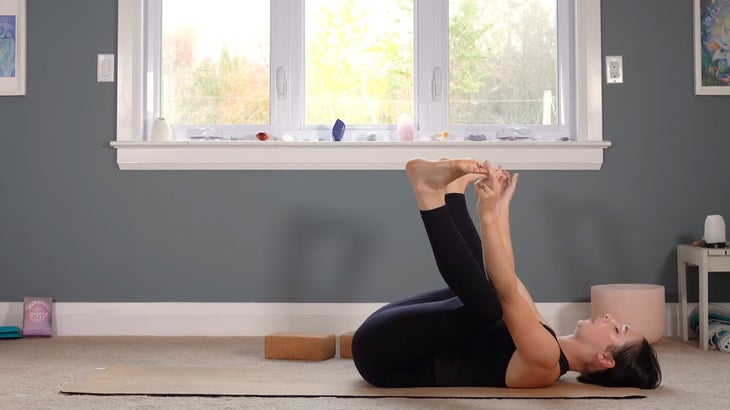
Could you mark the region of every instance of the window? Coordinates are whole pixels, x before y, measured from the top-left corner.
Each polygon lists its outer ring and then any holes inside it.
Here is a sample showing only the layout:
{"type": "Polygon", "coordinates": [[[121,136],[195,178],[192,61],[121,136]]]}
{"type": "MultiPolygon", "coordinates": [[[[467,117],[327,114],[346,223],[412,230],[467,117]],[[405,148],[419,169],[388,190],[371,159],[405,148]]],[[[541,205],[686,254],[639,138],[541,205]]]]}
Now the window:
{"type": "MultiPolygon", "coordinates": [[[[147,0],[147,7],[147,58],[146,69],[149,91],[146,103],[148,116],[165,117],[171,124],[206,125],[229,124],[270,124],[269,95],[270,4],[265,1],[206,0],[205,7],[199,7],[200,0],[147,0]]],[[[190,139],[182,134],[179,139],[190,139]]]]}
{"type": "MultiPolygon", "coordinates": [[[[524,125],[529,126],[558,124],[557,103],[565,99],[558,91],[558,69],[565,70],[564,77],[572,78],[571,65],[559,63],[558,57],[564,62],[570,61],[570,52],[558,54],[557,47],[559,42],[557,32],[558,12],[556,0],[533,0],[529,1],[513,0],[450,0],[449,5],[449,85],[448,124],[453,125],[524,125]]],[[[571,83],[566,83],[569,91],[571,83]]],[[[561,5],[570,4],[563,1],[561,5]]]]}
{"type": "Polygon", "coordinates": [[[602,140],[601,104],[600,0],[328,0],[278,0],[250,2],[208,0],[202,8],[200,0],[119,0],[118,93],[118,134],[115,142],[120,169],[400,169],[410,157],[472,157],[488,159],[513,169],[600,169],[608,142],[602,140]],[[173,125],[175,138],[169,142],[147,141],[154,118],[164,116],[173,125]],[[347,123],[343,141],[332,141],[332,126],[338,118],[347,123]],[[265,143],[255,139],[259,131],[273,136],[265,143]]]}
{"type": "Polygon", "coordinates": [[[303,3],[305,8],[304,31],[304,126],[331,125],[340,117],[362,131],[365,127],[394,126],[401,115],[412,116],[414,103],[414,78],[413,73],[414,61],[413,0],[371,0],[367,1],[347,0],[308,0],[303,3]]]}

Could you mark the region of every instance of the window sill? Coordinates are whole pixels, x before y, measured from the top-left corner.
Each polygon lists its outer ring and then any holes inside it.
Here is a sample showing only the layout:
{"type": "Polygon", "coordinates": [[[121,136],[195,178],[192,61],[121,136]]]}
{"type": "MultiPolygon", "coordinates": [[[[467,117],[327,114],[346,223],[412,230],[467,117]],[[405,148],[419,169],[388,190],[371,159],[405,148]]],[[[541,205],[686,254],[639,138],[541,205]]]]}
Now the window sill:
{"type": "Polygon", "coordinates": [[[406,142],[355,142],[197,141],[151,142],[145,141],[112,141],[111,145],[117,150],[117,162],[120,170],[402,170],[406,161],[415,157],[434,159],[445,157],[456,158],[468,157],[488,160],[512,170],[599,170],[603,162],[603,151],[612,145],[607,141],[577,142],[406,142]]]}

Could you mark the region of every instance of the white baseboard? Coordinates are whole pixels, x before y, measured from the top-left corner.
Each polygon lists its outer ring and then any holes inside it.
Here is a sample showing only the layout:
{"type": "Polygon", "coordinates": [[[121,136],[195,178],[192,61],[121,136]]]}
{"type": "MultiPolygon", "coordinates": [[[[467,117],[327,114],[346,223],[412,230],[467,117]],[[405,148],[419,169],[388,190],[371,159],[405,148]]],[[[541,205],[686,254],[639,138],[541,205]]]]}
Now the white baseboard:
{"type": "MultiPolygon", "coordinates": [[[[354,331],[367,316],[380,307],[384,303],[80,303],[56,302],[54,306],[53,326],[55,335],[62,336],[261,336],[280,331],[342,333],[354,331]]],[[[559,335],[572,333],[576,322],[590,316],[590,303],[537,303],[538,309],[559,335]]],[[[14,325],[22,328],[23,302],[0,302],[0,326],[14,325]]],[[[667,303],[665,335],[670,336],[677,335],[677,303],[667,303]]],[[[689,304],[690,311],[697,305],[689,304]]]]}

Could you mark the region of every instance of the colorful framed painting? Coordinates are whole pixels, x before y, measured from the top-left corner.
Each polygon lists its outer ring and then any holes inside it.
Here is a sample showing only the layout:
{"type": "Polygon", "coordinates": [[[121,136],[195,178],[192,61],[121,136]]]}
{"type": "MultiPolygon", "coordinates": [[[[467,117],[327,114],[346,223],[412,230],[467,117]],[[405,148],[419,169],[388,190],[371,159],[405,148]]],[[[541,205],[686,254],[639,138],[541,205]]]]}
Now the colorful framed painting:
{"type": "Polygon", "coordinates": [[[26,0],[0,0],[0,96],[19,95],[26,95],[26,20],[25,14],[26,10],[26,0]]]}
{"type": "Polygon", "coordinates": [[[695,95],[730,95],[730,0],[694,0],[694,40],[695,74],[695,95]]]}

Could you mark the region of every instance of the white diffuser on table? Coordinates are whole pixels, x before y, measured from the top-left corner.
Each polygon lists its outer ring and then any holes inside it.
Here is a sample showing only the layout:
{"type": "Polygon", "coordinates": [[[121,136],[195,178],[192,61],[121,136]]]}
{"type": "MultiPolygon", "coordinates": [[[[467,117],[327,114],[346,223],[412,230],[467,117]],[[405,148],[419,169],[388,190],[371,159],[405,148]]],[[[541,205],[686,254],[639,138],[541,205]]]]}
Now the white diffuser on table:
{"type": "Polygon", "coordinates": [[[705,220],[704,232],[705,247],[722,248],[726,247],[726,227],[724,219],[721,215],[708,215],[705,220]]]}

